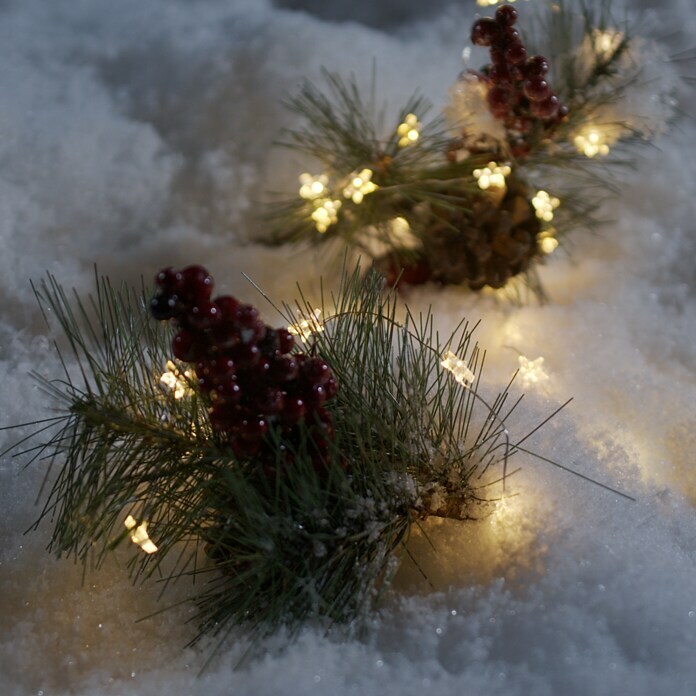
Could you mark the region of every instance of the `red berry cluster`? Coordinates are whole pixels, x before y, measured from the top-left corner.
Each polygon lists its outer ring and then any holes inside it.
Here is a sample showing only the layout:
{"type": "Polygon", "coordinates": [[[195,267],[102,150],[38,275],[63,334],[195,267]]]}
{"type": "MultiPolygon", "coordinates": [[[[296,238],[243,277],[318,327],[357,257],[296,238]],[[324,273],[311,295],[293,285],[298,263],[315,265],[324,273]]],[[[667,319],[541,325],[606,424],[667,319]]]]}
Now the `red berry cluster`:
{"type": "Polygon", "coordinates": [[[210,420],[214,430],[229,440],[238,457],[272,457],[264,438],[271,424],[280,429],[284,440],[288,442],[299,435],[297,425],[304,421],[309,427],[320,458],[326,457],[333,428],[331,415],[324,407],[325,402],[337,393],[338,385],[333,371],[323,359],[295,351],[294,336],[284,328],[274,329],[261,322],[257,308],[229,296],[218,296],[212,300],[213,278],[202,266],[194,265],[179,271],[166,267],[154,278],[159,290],[151,302],[151,313],[156,319],[173,321],[179,329],[172,342],[173,355],[179,360],[194,364],[200,390],[210,399],[210,420]]]}
{"type": "Polygon", "coordinates": [[[487,80],[490,84],[487,99],[492,113],[495,117],[504,121],[507,128],[525,133],[531,130],[535,118],[541,120],[547,128],[564,119],[568,112],[551,88],[546,77],[549,70],[549,62],[542,56],[528,57],[527,51],[515,26],[518,14],[512,5],[502,5],[497,10],[494,18],[480,18],[472,25],[471,40],[475,45],[490,47],[491,65],[487,72],[487,80]]]}

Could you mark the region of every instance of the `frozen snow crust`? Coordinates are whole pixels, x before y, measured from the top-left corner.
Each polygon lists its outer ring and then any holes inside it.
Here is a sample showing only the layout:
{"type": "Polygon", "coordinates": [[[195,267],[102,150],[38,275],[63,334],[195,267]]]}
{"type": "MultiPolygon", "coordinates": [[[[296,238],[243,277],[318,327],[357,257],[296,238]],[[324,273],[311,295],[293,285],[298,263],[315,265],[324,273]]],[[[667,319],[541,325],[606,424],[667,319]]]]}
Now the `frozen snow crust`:
{"type": "MultiPolygon", "coordinates": [[[[415,310],[433,303],[441,327],[483,319],[477,337],[489,351],[486,370],[492,391],[517,368],[517,350],[532,359],[543,354],[549,378],[542,390],[530,387],[525,411],[513,425],[520,433],[571,395],[576,400],[532,441],[536,451],[636,496],[634,504],[529,458],[510,484],[518,495],[503,512],[476,523],[430,525],[437,557],[420,537],[412,545],[436,590],[431,590],[412,566],[405,564],[393,592],[364,635],[328,637],[311,626],[289,647],[281,635],[268,641],[266,655],[233,672],[244,646],[233,634],[201,678],[196,676],[210,652],[182,648],[193,635],[188,604],[136,624],[137,620],[186,595],[182,583],[158,602],[158,584],[133,587],[116,560],[81,583],[81,569],[45,554],[47,531],[22,536],[38,512],[33,504],[44,472],[7,457],[0,460],[0,693],[4,695],[200,694],[311,695],[503,694],[507,695],[693,694],[696,687],[696,273],[694,124],[687,121],[649,150],[626,180],[624,195],[603,212],[614,221],[597,237],[574,237],[573,259],[555,258],[541,272],[552,303],[518,309],[454,289],[421,288],[407,296],[415,310]]],[[[0,5],[0,297],[0,370],[3,425],[44,417],[44,401],[27,372],[59,373],[29,282],[50,269],[65,285],[87,291],[93,283],[93,262],[114,279],[134,283],[168,264],[202,263],[213,270],[221,290],[257,302],[259,298],[240,273],[247,272],[275,299],[293,298],[296,281],[315,294],[323,260],[309,252],[241,244],[259,235],[252,215],[267,190],[292,190],[302,162],[269,146],[289,117],[278,101],[305,76],[317,77],[321,65],[369,79],[374,58],[382,94],[394,111],[418,85],[440,109],[455,75],[473,13],[473,4],[407,3],[405,12],[356,8],[355,18],[370,25],[345,22],[346,2],[324,3],[321,18],[256,0],[180,0],[3,1],[0,5]]],[[[696,29],[690,0],[661,2],[658,36],[678,31],[669,48],[696,29]]],[[[1,432],[0,447],[17,436],[1,432]]],[[[687,94],[683,108],[693,112],[693,98],[687,94]]]]}

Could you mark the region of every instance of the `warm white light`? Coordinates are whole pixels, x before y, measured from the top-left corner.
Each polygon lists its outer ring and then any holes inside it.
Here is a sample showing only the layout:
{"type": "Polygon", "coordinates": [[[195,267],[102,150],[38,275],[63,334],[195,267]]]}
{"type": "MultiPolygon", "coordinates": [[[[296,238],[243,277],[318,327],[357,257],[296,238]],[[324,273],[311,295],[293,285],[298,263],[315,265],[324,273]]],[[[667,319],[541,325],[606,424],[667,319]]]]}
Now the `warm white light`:
{"type": "Polygon", "coordinates": [[[535,209],[536,214],[538,218],[546,222],[551,222],[554,217],[554,210],[560,205],[560,201],[558,198],[550,196],[546,191],[540,190],[536,194],[532,199],[532,203],[535,209]]]}
{"type": "Polygon", "coordinates": [[[315,176],[308,173],[304,173],[300,175],[299,179],[301,186],[299,190],[299,195],[306,200],[313,200],[320,197],[325,193],[328,183],[328,179],[327,175],[323,174],[315,176]]]}
{"type": "Polygon", "coordinates": [[[610,60],[624,40],[624,35],[620,32],[613,30],[607,30],[603,31],[599,29],[594,29],[592,37],[592,41],[595,52],[598,58],[602,60],[610,60]]]}
{"type": "Polygon", "coordinates": [[[333,200],[329,198],[318,198],[313,200],[314,208],[311,217],[315,224],[316,229],[321,233],[325,233],[330,226],[338,222],[338,212],[343,203],[339,200],[333,200]]]}
{"type": "Polygon", "coordinates": [[[164,385],[167,389],[173,393],[174,398],[178,400],[194,392],[189,385],[192,378],[192,373],[186,369],[182,374],[173,362],[169,360],[166,364],[166,371],[160,376],[160,383],[164,385]]]}
{"type": "Polygon", "coordinates": [[[550,254],[558,248],[559,244],[557,239],[552,236],[544,236],[539,239],[539,243],[541,251],[546,255],[550,254]]]}
{"type": "Polygon", "coordinates": [[[292,334],[299,337],[304,344],[309,341],[313,334],[320,333],[325,330],[321,319],[322,309],[316,308],[311,313],[309,317],[302,319],[296,323],[288,326],[288,331],[292,334]]]}
{"type": "Polygon", "coordinates": [[[477,5],[483,7],[495,6],[497,4],[501,2],[513,3],[517,0],[477,0],[477,5]]]}
{"type": "Polygon", "coordinates": [[[519,371],[518,374],[525,387],[544,384],[550,378],[543,368],[544,358],[540,357],[534,360],[530,360],[524,356],[518,356],[519,371]]]}
{"type": "Polygon", "coordinates": [[[578,151],[584,154],[589,158],[593,158],[597,155],[605,156],[609,154],[610,150],[608,142],[609,136],[596,127],[589,127],[574,138],[574,143],[578,151]]]}
{"type": "Polygon", "coordinates": [[[469,387],[471,383],[475,380],[475,375],[468,367],[464,361],[460,359],[453,352],[448,351],[440,363],[443,368],[453,374],[456,381],[466,387],[469,387]]]}
{"type": "Polygon", "coordinates": [[[356,204],[360,204],[365,196],[375,191],[378,187],[372,180],[373,171],[366,168],[358,172],[351,173],[349,183],[343,190],[344,197],[349,198],[356,204]]]}
{"type": "Polygon", "coordinates": [[[511,172],[510,166],[506,165],[499,165],[494,162],[489,162],[487,166],[483,168],[474,170],[473,175],[477,179],[479,187],[483,190],[491,188],[504,188],[506,184],[505,179],[511,172]]]}
{"type": "Polygon", "coordinates": [[[400,147],[405,147],[416,143],[420,136],[420,132],[422,125],[415,114],[410,113],[405,116],[404,121],[397,128],[397,133],[400,137],[398,143],[400,147]]]}
{"type": "Polygon", "coordinates": [[[149,554],[155,553],[158,549],[158,548],[150,538],[147,532],[148,523],[144,520],[139,526],[135,519],[129,514],[123,523],[131,533],[130,537],[134,544],[139,545],[142,550],[149,554]]]}

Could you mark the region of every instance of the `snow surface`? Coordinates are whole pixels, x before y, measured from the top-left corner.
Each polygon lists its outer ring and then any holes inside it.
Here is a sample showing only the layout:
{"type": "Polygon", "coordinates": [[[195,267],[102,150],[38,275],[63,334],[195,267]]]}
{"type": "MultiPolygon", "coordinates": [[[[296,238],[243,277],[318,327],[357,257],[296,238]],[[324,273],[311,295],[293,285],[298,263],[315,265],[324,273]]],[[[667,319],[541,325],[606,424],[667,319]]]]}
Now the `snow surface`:
{"type": "MultiPolygon", "coordinates": [[[[571,395],[575,401],[532,441],[535,450],[637,497],[635,504],[537,461],[526,459],[508,510],[477,523],[431,525],[437,557],[417,538],[413,547],[435,588],[434,592],[406,565],[393,592],[366,632],[349,638],[309,628],[291,645],[280,635],[267,642],[265,655],[234,671],[244,645],[235,633],[200,678],[209,651],[182,648],[193,635],[188,604],[136,624],[161,606],[156,585],[133,587],[115,560],[82,582],[81,569],[44,552],[48,530],[22,535],[37,514],[34,502],[44,472],[7,457],[0,460],[0,694],[4,695],[112,694],[403,695],[424,693],[477,695],[692,694],[696,692],[696,236],[694,123],[683,121],[627,175],[623,196],[602,212],[616,221],[595,237],[577,235],[571,261],[555,257],[542,272],[552,303],[518,308],[451,289],[419,288],[407,298],[416,309],[433,303],[441,327],[480,318],[479,340],[489,350],[487,372],[492,391],[517,368],[517,350],[532,359],[543,354],[549,377],[542,390],[530,388],[520,433],[571,395]]],[[[27,372],[56,373],[57,366],[28,282],[49,271],[80,290],[92,287],[94,262],[114,279],[136,282],[164,265],[200,262],[211,268],[221,287],[255,302],[258,296],[240,274],[246,271],[274,298],[292,298],[297,280],[314,293],[323,262],[312,253],[242,244],[259,236],[252,215],[265,190],[292,190],[301,167],[298,158],[270,148],[279,128],[292,122],[278,101],[324,65],[368,80],[374,59],[384,96],[395,110],[417,85],[440,107],[460,66],[459,57],[475,9],[472,2],[316,2],[249,0],[1,0],[0,7],[0,291],[0,369],[4,425],[42,416],[43,400],[27,372]]],[[[659,29],[672,51],[687,47],[696,30],[692,0],[630,3],[631,17],[647,21],[659,8],[659,29]]],[[[686,94],[681,107],[693,112],[693,95],[686,94]]],[[[187,594],[179,585],[166,601],[187,594]]],[[[0,446],[17,436],[0,432],[0,446]]]]}

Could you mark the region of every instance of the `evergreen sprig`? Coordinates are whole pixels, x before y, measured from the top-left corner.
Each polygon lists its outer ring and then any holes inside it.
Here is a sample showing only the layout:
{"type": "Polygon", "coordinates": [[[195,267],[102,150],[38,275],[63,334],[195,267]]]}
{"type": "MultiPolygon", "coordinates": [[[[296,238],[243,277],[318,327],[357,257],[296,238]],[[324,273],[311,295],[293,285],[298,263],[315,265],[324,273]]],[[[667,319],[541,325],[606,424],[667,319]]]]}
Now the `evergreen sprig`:
{"type": "MultiPolygon", "coordinates": [[[[324,466],[317,468],[312,430],[301,425],[300,437],[287,443],[278,429],[266,435],[277,458],[275,467],[237,456],[209,423],[206,400],[182,364],[180,378],[189,381],[179,398],[161,386],[160,376],[169,358],[172,330],[148,317],[148,292],[113,288],[107,279],[97,279],[96,297],[68,296],[52,275],[35,289],[49,323],[57,323],[63,375],[57,379],[40,377],[40,383],[55,400],[54,434],[47,436],[44,424],[36,430],[37,445],[23,450],[41,461],[48,458],[57,472],[47,474],[48,491],[36,526],[46,519],[53,524],[50,550],[96,567],[132,533],[123,525],[128,515],[144,523],[157,551],[148,555],[135,546],[128,564],[134,579],[155,575],[167,582],[191,575],[208,580],[195,595],[201,633],[223,631],[243,623],[260,636],[282,625],[295,631],[306,619],[320,617],[332,622],[348,622],[377,601],[404,553],[411,526],[432,515],[462,520],[478,515],[511,473],[507,463],[532,433],[512,442],[505,423],[522,399],[510,400],[509,385],[489,402],[481,395],[484,355],[472,338],[473,328],[464,322],[443,342],[437,334],[431,313],[397,320],[398,305],[395,293],[385,293],[381,276],[357,270],[345,275],[337,295],[323,299],[324,329],[313,334],[304,349],[327,360],[340,382],[339,393],[328,403],[336,428],[324,466]],[[439,363],[449,348],[471,369],[471,384],[461,385],[439,363]]],[[[282,309],[287,322],[314,321],[314,309],[302,295],[296,306],[282,309]]]]}

